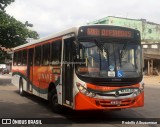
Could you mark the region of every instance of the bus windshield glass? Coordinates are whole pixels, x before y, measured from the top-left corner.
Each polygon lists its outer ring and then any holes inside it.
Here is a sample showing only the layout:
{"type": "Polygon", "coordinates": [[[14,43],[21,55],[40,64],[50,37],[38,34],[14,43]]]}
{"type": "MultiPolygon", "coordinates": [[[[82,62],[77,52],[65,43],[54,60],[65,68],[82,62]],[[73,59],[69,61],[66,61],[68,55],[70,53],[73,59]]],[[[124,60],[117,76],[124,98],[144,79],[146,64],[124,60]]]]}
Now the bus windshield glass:
{"type": "Polygon", "coordinates": [[[136,78],[141,76],[142,74],[141,54],[141,47],[140,45],[136,43],[135,44],[125,40],[121,42],[99,42],[95,41],[91,42],[80,42],[79,51],[79,56],[78,61],[83,61],[83,63],[82,64],[78,64],[76,68],[76,72],[80,75],[89,77],[102,78],[131,78],[135,77],[136,78]]]}

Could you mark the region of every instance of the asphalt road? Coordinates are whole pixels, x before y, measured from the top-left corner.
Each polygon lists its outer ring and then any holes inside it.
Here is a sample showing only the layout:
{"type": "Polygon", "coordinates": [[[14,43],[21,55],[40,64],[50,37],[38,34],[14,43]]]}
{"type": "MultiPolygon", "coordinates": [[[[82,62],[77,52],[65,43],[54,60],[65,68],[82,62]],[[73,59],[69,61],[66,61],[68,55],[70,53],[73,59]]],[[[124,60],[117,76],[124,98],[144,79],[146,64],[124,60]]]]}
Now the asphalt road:
{"type": "MultiPolygon", "coordinates": [[[[48,102],[32,95],[27,94],[23,97],[19,95],[18,90],[16,87],[11,84],[11,75],[0,75],[0,118],[51,118],[54,120],[59,120],[60,122],[55,126],[59,126],[61,125],[59,124],[65,120],[67,126],[81,126],[82,123],[84,127],[85,126],[106,126],[106,123],[103,121],[107,121],[107,119],[118,118],[160,118],[160,85],[152,85],[152,86],[148,84],[145,85],[145,106],[141,108],[130,109],[126,109],[121,111],[112,111],[99,112],[95,111],[81,112],[75,112],[68,110],[67,113],[63,114],[59,114],[53,113],[50,109],[48,105],[48,102]]],[[[116,126],[118,125],[113,125],[109,123],[107,126],[116,126]]],[[[148,126],[154,127],[156,125],[145,125],[148,126]]],[[[51,125],[42,125],[45,126],[53,126],[51,125]]]]}

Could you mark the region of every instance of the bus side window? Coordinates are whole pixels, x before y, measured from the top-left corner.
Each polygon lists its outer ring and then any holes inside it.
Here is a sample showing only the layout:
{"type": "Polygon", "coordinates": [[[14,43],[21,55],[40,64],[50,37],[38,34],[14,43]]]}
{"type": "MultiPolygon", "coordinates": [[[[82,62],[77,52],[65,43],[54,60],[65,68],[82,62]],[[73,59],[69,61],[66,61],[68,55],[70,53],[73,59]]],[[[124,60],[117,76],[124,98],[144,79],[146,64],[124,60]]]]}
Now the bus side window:
{"type": "Polygon", "coordinates": [[[36,66],[41,65],[41,46],[37,46],[36,48],[35,46],[35,65],[38,65],[36,66]]]}
{"type": "Polygon", "coordinates": [[[18,53],[16,52],[14,52],[13,63],[14,66],[18,65],[17,64],[18,57],[18,53]]]}
{"type": "Polygon", "coordinates": [[[23,50],[22,59],[22,65],[26,65],[27,63],[27,50],[23,50]]]}
{"type": "Polygon", "coordinates": [[[18,65],[20,66],[22,63],[22,51],[19,51],[18,54],[18,65]]]}
{"type": "Polygon", "coordinates": [[[51,43],[52,46],[51,51],[51,65],[59,65],[61,60],[61,40],[51,43]]]}
{"type": "Polygon", "coordinates": [[[49,65],[50,57],[50,43],[46,43],[48,44],[44,44],[42,47],[43,52],[42,59],[43,57],[42,61],[42,65],[49,65]]]}

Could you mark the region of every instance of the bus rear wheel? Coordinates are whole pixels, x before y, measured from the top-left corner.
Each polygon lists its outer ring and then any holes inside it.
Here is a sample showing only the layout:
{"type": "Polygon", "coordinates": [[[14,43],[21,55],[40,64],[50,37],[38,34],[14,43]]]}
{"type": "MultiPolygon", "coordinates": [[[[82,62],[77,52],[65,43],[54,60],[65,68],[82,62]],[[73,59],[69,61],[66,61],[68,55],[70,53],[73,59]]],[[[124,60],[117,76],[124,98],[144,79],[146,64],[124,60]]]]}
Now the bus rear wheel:
{"type": "Polygon", "coordinates": [[[22,79],[20,79],[19,82],[19,94],[22,96],[24,96],[23,83],[22,79]]]}
{"type": "Polygon", "coordinates": [[[62,113],[63,111],[63,107],[62,106],[58,104],[58,99],[56,90],[52,90],[49,94],[49,104],[53,112],[58,113],[62,113]]]}

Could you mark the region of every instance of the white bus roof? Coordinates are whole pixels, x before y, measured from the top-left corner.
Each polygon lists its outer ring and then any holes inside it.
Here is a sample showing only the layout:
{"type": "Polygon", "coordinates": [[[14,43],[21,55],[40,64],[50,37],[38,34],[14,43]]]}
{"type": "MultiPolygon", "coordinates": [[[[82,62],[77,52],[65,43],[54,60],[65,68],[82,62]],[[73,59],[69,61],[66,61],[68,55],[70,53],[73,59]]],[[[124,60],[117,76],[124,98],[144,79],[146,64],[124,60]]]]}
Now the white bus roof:
{"type": "Polygon", "coordinates": [[[79,27],[74,27],[69,29],[68,29],[58,33],[52,34],[46,37],[41,38],[37,40],[32,41],[34,42],[24,44],[14,48],[14,50],[20,49],[28,46],[36,44],[42,42],[52,39],[58,37],[71,33],[73,33],[77,34],[78,30],[77,32],[78,28],[79,27]]]}
{"type": "MultiPolygon", "coordinates": [[[[64,30],[64,31],[49,35],[49,36],[41,38],[30,43],[27,43],[14,48],[14,50],[20,49],[28,46],[36,44],[42,42],[52,39],[57,38],[55,37],[60,37],[64,35],[66,35],[70,33],[75,33],[77,36],[79,27],[88,26],[115,26],[117,25],[113,25],[101,24],[88,24],[90,25],[85,25],[77,27],[73,27],[69,29],[64,30]]],[[[124,28],[128,28],[123,26],[116,26],[118,27],[124,28]]],[[[133,28],[129,28],[133,30],[135,30],[133,28]]]]}

